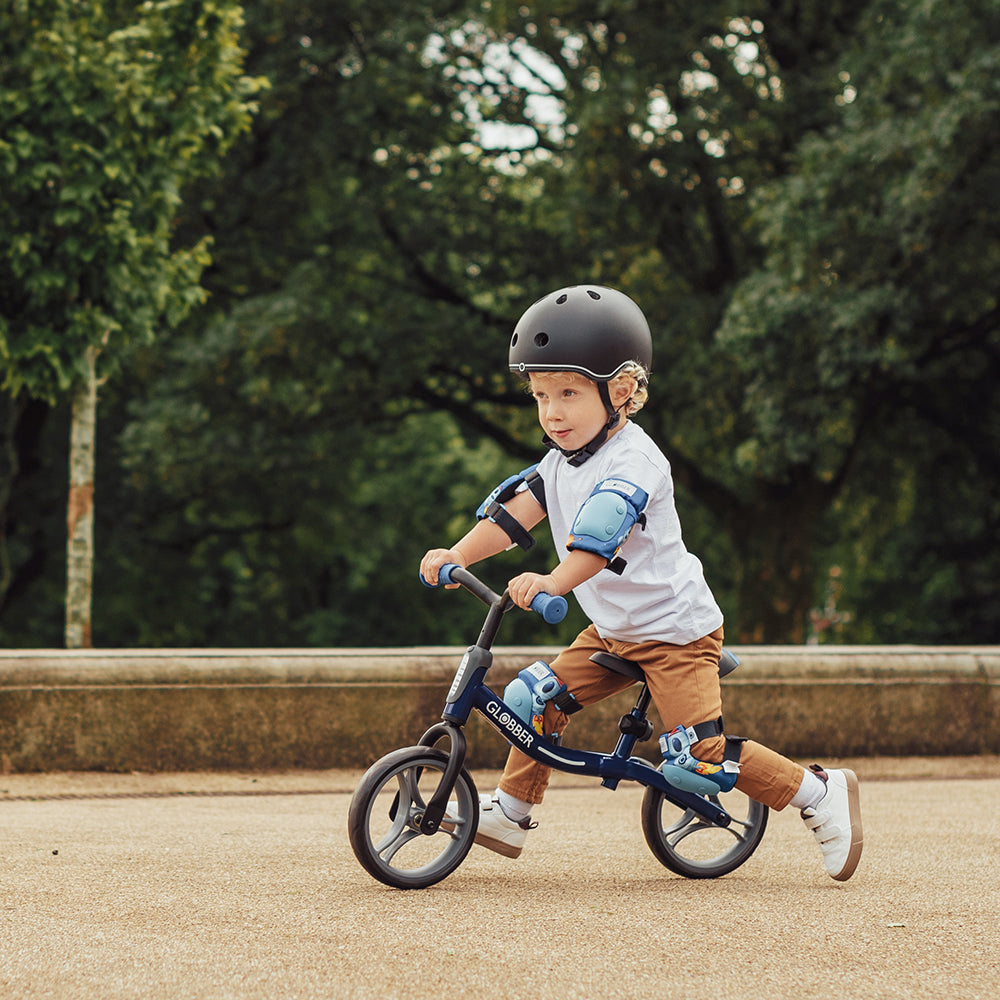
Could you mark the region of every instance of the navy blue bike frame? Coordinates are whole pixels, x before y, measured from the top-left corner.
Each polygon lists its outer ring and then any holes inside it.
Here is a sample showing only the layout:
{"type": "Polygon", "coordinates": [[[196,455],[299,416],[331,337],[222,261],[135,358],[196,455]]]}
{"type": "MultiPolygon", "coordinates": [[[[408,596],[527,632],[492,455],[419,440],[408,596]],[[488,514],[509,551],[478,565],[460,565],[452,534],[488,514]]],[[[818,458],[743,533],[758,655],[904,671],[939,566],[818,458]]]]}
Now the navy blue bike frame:
{"type": "Polygon", "coordinates": [[[419,746],[432,746],[447,736],[450,743],[449,761],[439,785],[427,806],[421,824],[421,832],[429,834],[436,831],[445,812],[449,797],[464,761],[466,745],[463,729],[473,710],[477,711],[514,746],[532,759],[560,771],[602,778],[606,787],[615,788],[620,780],[631,780],[657,789],[678,808],[690,810],[711,824],[728,827],[732,819],[725,810],[708,799],[671,786],[653,764],[630,756],[638,737],[622,734],[612,754],[568,748],[544,738],[523,722],[485,682],[485,677],[492,664],[491,647],[503,615],[514,606],[507,595],[498,596],[470,574],[456,574],[455,579],[490,606],[478,643],[468,648],[455,675],[440,722],[430,728],[420,739],[419,746]]]}

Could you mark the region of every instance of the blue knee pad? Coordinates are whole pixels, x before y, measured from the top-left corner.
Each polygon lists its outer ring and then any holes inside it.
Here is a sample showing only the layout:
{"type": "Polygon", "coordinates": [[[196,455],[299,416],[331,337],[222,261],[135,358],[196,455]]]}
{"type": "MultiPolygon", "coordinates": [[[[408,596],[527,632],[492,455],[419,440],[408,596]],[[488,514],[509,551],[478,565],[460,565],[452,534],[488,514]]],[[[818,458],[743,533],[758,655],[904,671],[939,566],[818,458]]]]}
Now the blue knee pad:
{"type": "Polygon", "coordinates": [[[569,693],[566,686],[544,661],[539,660],[518,672],[517,677],[508,684],[504,691],[503,700],[507,707],[538,734],[543,736],[543,719],[545,704],[551,700],[555,700],[556,708],[569,715],[579,707],[573,695],[569,693]]]}
{"type": "MultiPolygon", "coordinates": [[[[661,736],[659,742],[664,761],[660,769],[665,779],[677,788],[703,795],[714,795],[731,790],[735,785],[739,771],[739,751],[743,741],[736,738],[727,737],[727,750],[725,759],[719,764],[700,760],[694,757],[690,749],[692,744],[705,737],[698,734],[695,727],[678,726],[670,732],[661,736]],[[739,744],[734,758],[729,747],[732,743],[739,744]]],[[[708,735],[721,735],[721,733],[712,733],[708,735]]]]}

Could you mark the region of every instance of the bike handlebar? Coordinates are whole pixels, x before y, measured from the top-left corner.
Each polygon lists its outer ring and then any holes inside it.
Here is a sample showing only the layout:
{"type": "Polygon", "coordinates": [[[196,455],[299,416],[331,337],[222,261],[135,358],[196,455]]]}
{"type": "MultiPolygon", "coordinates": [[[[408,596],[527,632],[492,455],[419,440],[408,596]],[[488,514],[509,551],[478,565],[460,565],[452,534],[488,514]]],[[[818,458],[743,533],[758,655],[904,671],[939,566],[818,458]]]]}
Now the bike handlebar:
{"type": "MultiPolygon", "coordinates": [[[[454,583],[464,586],[486,603],[490,604],[500,599],[470,572],[457,564],[444,564],[439,571],[437,586],[454,583]]],[[[549,624],[557,624],[564,619],[568,611],[568,604],[563,597],[540,593],[531,601],[530,609],[538,614],[549,624]]],[[[434,587],[435,585],[428,583],[421,573],[420,580],[425,586],[434,587]]]]}
{"type": "Polygon", "coordinates": [[[549,624],[559,624],[565,617],[568,610],[568,605],[565,599],[559,595],[555,596],[542,592],[533,597],[529,607],[549,624]]]}

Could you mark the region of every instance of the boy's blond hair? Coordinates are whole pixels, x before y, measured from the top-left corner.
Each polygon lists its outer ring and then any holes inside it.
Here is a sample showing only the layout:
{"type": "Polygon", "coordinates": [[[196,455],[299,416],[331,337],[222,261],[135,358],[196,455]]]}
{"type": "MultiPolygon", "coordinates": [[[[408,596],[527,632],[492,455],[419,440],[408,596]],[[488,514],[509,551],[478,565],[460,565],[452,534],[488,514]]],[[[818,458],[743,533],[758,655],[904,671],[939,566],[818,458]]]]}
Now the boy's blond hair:
{"type": "MultiPolygon", "coordinates": [[[[648,374],[644,366],[635,360],[625,364],[622,368],[613,378],[608,381],[608,388],[609,394],[615,385],[627,379],[631,379],[635,382],[633,392],[622,408],[626,416],[631,416],[639,412],[648,400],[648,374]]],[[[563,375],[569,377],[581,373],[570,371],[560,371],[556,370],[544,373],[551,376],[563,375]]],[[[526,391],[531,392],[530,372],[524,381],[526,391]]]]}
{"type": "Polygon", "coordinates": [[[634,361],[626,364],[616,376],[609,381],[608,385],[609,393],[617,383],[628,378],[634,379],[635,388],[632,394],[625,404],[624,411],[627,416],[631,416],[639,412],[648,400],[648,375],[645,369],[640,363],[634,361]]]}

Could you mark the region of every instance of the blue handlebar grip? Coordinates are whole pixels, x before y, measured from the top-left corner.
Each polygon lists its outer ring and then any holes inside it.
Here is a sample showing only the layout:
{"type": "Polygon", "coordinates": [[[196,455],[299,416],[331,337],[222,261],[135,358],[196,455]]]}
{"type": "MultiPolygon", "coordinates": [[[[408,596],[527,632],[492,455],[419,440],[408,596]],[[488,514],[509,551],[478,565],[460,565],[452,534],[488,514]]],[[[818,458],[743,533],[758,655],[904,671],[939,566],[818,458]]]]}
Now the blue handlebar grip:
{"type": "Polygon", "coordinates": [[[431,588],[437,587],[451,583],[451,570],[458,568],[457,564],[444,564],[439,571],[438,583],[435,585],[429,583],[422,574],[419,574],[419,579],[424,586],[431,588]]]}
{"type": "Polygon", "coordinates": [[[568,604],[562,596],[552,596],[544,593],[540,593],[531,601],[530,608],[537,613],[549,624],[557,624],[565,618],[568,610],[568,604]]]}

